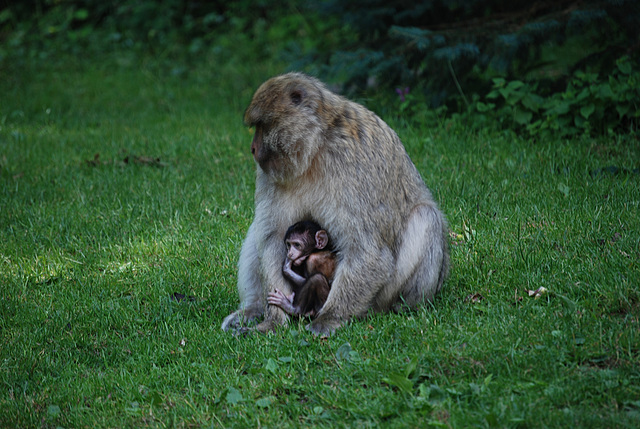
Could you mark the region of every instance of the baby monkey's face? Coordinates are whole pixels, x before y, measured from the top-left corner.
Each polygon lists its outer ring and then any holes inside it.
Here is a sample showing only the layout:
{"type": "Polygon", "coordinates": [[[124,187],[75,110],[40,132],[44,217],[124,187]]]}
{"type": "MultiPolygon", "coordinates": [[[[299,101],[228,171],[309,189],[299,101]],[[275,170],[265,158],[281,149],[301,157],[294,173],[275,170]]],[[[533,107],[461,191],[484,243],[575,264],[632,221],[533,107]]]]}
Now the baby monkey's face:
{"type": "Polygon", "coordinates": [[[287,248],[287,258],[292,261],[294,266],[299,266],[304,263],[304,262],[308,256],[313,250],[315,248],[314,243],[310,243],[303,236],[294,235],[285,241],[287,248]]]}

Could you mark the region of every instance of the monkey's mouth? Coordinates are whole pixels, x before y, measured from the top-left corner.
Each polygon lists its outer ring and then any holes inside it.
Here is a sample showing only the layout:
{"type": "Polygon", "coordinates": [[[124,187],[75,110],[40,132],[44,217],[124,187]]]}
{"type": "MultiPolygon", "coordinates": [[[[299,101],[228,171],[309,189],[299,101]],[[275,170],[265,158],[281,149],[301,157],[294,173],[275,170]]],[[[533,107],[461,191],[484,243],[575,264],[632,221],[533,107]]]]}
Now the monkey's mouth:
{"type": "Polygon", "coordinates": [[[307,258],[306,256],[303,256],[293,261],[293,265],[296,266],[300,266],[305,262],[307,258]]]}

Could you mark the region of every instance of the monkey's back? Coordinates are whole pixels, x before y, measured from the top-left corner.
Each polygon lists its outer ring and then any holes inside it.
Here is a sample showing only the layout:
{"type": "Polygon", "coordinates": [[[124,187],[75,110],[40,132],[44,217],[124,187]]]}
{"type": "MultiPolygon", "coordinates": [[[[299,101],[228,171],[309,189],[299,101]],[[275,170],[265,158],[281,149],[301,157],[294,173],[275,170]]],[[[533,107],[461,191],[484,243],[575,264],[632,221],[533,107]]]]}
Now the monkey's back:
{"type": "Polygon", "coordinates": [[[396,133],[381,119],[365,107],[339,96],[335,95],[332,101],[333,109],[324,109],[327,115],[323,118],[326,125],[327,144],[320,150],[307,178],[327,202],[316,209],[323,212],[323,223],[332,218],[333,214],[347,212],[353,221],[352,227],[357,228],[360,223],[379,225],[386,245],[393,245],[402,226],[400,221],[417,205],[424,204],[435,206],[432,196],[396,133]]]}
{"type": "Polygon", "coordinates": [[[307,260],[307,274],[312,273],[321,273],[326,279],[330,286],[332,284],[336,268],[336,254],[330,251],[321,251],[310,254],[307,260]]]}

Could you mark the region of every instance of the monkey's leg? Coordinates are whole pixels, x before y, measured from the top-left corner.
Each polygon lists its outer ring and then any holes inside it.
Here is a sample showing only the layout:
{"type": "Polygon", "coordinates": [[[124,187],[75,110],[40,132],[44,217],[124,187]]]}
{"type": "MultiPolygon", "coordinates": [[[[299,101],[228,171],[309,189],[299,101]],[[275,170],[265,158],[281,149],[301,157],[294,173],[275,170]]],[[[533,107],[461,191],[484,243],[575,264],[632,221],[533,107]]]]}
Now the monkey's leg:
{"type": "Polygon", "coordinates": [[[441,212],[436,208],[430,205],[420,205],[412,210],[402,237],[402,243],[399,250],[396,267],[396,278],[394,282],[399,290],[387,296],[390,305],[394,305],[394,309],[398,310],[404,305],[414,308],[432,299],[441,288],[448,271],[449,255],[448,257],[447,230],[446,222],[441,212]]]}
{"type": "Polygon", "coordinates": [[[323,274],[317,273],[308,278],[306,282],[295,295],[293,301],[293,306],[298,314],[305,316],[314,315],[322,308],[327,299],[329,291],[329,286],[326,278],[323,274]]]}
{"type": "Polygon", "coordinates": [[[371,307],[378,292],[388,284],[392,279],[394,265],[391,251],[387,248],[375,249],[371,248],[363,249],[360,242],[374,242],[374,240],[366,238],[353,240],[359,245],[343,251],[344,256],[338,265],[334,279],[326,302],[320,311],[317,318],[306,328],[317,335],[328,335],[332,333],[345,322],[352,317],[363,316],[371,307]]]}
{"type": "Polygon", "coordinates": [[[236,329],[241,327],[245,324],[263,315],[265,305],[259,273],[259,268],[260,264],[255,239],[255,227],[253,223],[250,227],[242,247],[238,264],[238,282],[237,286],[240,298],[240,302],[239,309],[225,318],[222,324],[222,329],[226,331],[230,329],[236,329]]]}
{"type": "Polygon", "coordinates": [[[326,302],[330,291],[330,286],[326,277],[322,276],[322,282],[318,282],[315,292],[316,294],[316,304],[314,308],[313,314],[314,316],[318,314],[326,302]]]}

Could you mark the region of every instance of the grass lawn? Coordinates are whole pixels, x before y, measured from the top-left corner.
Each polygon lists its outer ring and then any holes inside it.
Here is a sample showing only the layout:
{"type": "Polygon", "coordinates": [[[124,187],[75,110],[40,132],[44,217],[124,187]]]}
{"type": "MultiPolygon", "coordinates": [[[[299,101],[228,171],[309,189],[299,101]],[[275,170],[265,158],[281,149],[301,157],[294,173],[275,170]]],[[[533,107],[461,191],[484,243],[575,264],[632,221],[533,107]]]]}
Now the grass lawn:
{"type": "Polygon", "coordinates": [[[384,117],[393,125],[451,223],[452,274],[433,306],[413,313],[372,315],[349,323],[328,339],[314,338],[299,320],[274,334],[238,338],[220,330],[222,319],[238,305],[235,267],[241,243],[253,216],[254,165],[249,149],[251,137],[240,118],[257,84],[281,70],[210,61],[191,67],[146,60],[124,53],[99,59],[68,58],[0,66],[0,427],[427,427],[640,427],[640,144],[637,137],[611,135],[597,139],[529,141],[504,132],[476,132],[462,123],[446,123],[436,129],[404,124],[399,118],[384,117]],[[539,297],[528,295],[543,286],[539,297]]]}

